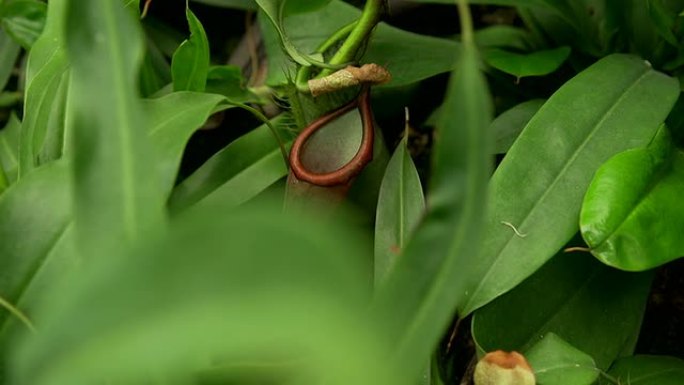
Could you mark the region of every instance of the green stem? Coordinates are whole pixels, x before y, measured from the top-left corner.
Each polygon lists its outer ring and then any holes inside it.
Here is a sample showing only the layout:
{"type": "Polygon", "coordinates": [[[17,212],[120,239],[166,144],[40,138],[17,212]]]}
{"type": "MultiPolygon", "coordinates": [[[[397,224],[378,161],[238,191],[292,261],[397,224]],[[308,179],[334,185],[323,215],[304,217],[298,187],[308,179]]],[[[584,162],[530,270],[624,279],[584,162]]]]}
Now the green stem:
{"type": "Polygon", "coordinates": [[[459,16],[461,24],[461,30],[462,42],[467,44],[474,45],[474,36],[472,18],[468,4],[467,0],[457,0],[457,3],[459,11],[459,16]]]}
{"type": "MultiPolygon", "coordinates": [[[[360,47],[366,40],[368,36],[380,20],[384,0],[367,0],[361,17],[343,44],[333,57],[328,61],[332,65],[339,65],[353,61],[360,47]]],[[[328,75],[333,72],[327,69],[321,72],[320,77],[328,75]]]]}
{"type": "Polygon", "coordinates": [[[262,121],[269,129],[277,142],[281,152],[285,165],[289,167],[289,159],[287,151],[284,142],[279,134],[277,129],[268,118],[256,109],[244,104],[239,103],[235,103],[234,105],[247,111],[251,113],[258,119],[262,121]]]}
{"type": "MultiPolygon", "coordinates": [[[[333,34],[316,49],[316,53],[324,53],[339,41],[346,37],[351,33],[358,23],[358,19],[344,26],[333,34]]],[[[295,80],[295,84],[299,92],[309,93],[309,90],[307,82],[309,79],[312,67],[301,66],[298,71],[295,80]]]]}
{"type": "Polygon", "coordinates": [[[32,333],[36,333],[35,327],[29,318],[20,310],[14,306],[7,300],[0,296],[0,308],[3,308],[16,318],[29,329],[32,333]]]}

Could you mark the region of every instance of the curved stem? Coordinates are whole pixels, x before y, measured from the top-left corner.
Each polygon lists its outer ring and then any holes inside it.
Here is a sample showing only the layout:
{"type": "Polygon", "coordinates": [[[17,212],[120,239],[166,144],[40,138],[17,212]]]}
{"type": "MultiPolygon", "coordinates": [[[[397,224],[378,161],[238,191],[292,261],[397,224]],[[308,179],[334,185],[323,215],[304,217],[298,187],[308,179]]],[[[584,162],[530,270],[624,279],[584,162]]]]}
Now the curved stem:
{"type": "MultiPolygon", "coordinates": [[[[383,0],[367,0],[361,17],[341,47],[331,59],[329,63],[332,65],[338,65],[353,61],[358,50],[365,41],[370,33],[379,21],[383,7],[383,0]]],[[[329,75],[332,72],[326,69],[321,72],[320,77],[329,75]]]]}
{"type": "Polygon", "coordinates": [[[239,103],[235,103],[234,105],[247,111],[251,113],[258,119],[262,121],[269,129],[277,142],[279,147],[286,166],[289,166],[289,161],[288,154],[283,141],[279,134],[277,129],[268,118],[256,109],[244,104],[239,103]]]}
{"type": "MultiPolygon", "coordinates": [[[[316,49],[316,53],[320,53],[322,54],[329,49],[335,44],[346,37],[351,33],[358,23],[358,19],[339,29],[327,39],[316,49]]],[[[307,81],[308,81],[311,73],[311,67],[301,66],[298,71],[295,80],[295,84],[298,91],[305,93],[309,92],[307,81]]]]}

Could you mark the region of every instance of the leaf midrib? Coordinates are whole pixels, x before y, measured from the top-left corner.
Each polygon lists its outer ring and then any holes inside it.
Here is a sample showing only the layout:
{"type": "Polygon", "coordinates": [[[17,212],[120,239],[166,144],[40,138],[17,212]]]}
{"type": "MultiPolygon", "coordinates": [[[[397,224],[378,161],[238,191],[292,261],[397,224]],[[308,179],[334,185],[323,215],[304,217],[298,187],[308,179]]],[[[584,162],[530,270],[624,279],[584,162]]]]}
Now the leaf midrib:
{"type": "MultiPolygon", "coordinates": [[[[641,83],[642,80],[651,73],[651,68],[645,68],[644,73],[639,76],[618,98],[606,111],[598,120],[593,129],[586,137],[573,153],[554,179],[545,190],[538,200],[536,200],[537,203],[528,211],[520,222],[518,228],[522,229],[533,212],[539,207],[539,203],[545,200],[552,190],[554,190],[557,183],[576,160],[593,137],[601,128],[607,119],[612,116],[614,111],[634,88],[641,83]]],[[[464,309],[476,310],[470,308],[473,302],[482,288],[484,283],[488,281],[489,277],[502,260],[502,258],[496,258],[478,284],[469,300],[465,304],[464,309]]],[[[507,249],[514,238],[516,234],[511,234],[506,242],[495,255],[500,256],[507,249]]]]}

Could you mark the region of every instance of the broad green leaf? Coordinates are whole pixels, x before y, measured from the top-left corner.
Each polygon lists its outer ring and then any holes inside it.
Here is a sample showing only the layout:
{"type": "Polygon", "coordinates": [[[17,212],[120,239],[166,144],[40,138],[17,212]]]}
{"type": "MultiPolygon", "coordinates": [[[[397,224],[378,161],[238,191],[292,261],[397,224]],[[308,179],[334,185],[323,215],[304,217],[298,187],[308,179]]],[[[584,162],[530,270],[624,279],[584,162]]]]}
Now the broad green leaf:
{"type": "Polygon", "coordinates": [[[529,54],[522,54],[506,51],[499,49],[493,49],[486,51],[484,57],[486,62],[493,67],[504,72],[515,76],[519,78],[531,76],[541,76],[549,74],[557,70],[569,56],[571,51],[569,47],[560,47],[555,49],[534,52],[529,54]]]}
{"type": "Polygon", "coordinates": [[[547,333],[553,333],[594,359],[598,368],[606,370],[617,357],[632,354],[639,333],[643,314],[650,288],[652,273],[626,273],[605,266],[586,253],[569,253],[561,252],[534,274],[510,292],[498,298],[490,304],[476,311],[472,321],[472,334],[480,351],[490,351],[500,349],[510,351],[527,351],[540,341],[547,333]]]}
{"type": "Polygon", "coordinates": [[[407,149],[407,140],[406,135],[395,151],[388,164],[381,186],[376,216],[375,231],[375,282],[381,282],[393,266],[398,256],[405,247],[424,213],[425,203],[422,187],[416,168],[407,149]]]}
{"type": "Polygon", "coordinates": [[[10,1],[0,5],[0,24],[5,31],[18,43],[28,51],[38,38],[42,31],[45,25],[46,11],[47,6],[44,2],[36,0],[18,0],[16,1],[10,1]]]}
{"type": "Polygon", "coordinates": [[[197,371],[225,368],[222,383],[255,383],[260,378],[276,378],[278,382],[323,382],[331,384],[410,384],[401,375],[403,370],[391,370],[382,359],[387,353],[374,337],[373,330],[359,318],[366,302],[367,286],[361,267],[366,257],[364,243],[340,226],[323,226],[305,219],[287,217],[275,210],[224,211],[217,207],[210,207],[176,220],[168,236],[150,239],[145,246],[118,261],[102,260],[87,274],[76,277],[71,285],[62,288],[63,294],[40,311],[42,322],[41,334],[24,340],[12,365],[14,382],[41,385],[71,384],[82,385],[109,381],[126,384],[156,383],[160,380],[176,384],[196,383],[197,371]]]}
{"type": "MultiPolygon", "coordinates": [[[[381,22],[375,29],[365,50],[365,54],[360,61],[364,63],[375,63],[386,67],[392,75],[392,81],[386,85],[392,87],[410,84],[437,74],[452,71],[460,50],[460,44],[453,41],[411,33],[381,22]],[[430,57],[430,60],[420,61],[416,57],[430,57]]],[[[289,17],[285,20],[284,27],[287,31],[292,43],[302,52],[314,52],[322,42],[343,26],[359,18],[361,13],[358,9],[339,0],[332,0],[327,6],[318,11],[289,17]]],[[[288,71],[294,73],[294,68],[291,62],[282,52],[276,34],[271,26],[261,20],[260,25],[262,29],[268,58],[268,84],[275,86],[286,84],[288,71]]]]}
{"type": "Polygon", "coordinates": [[[48,127],[59,127],[65,123],[52,120],[59,116],[58,111],[65,108],[63,98],[57,97],[62,83],[67,78],[66,74],[69,66],[64,47],[63,35],[66,0],[51,0],[48,9],[45,31],[32,47],[29,54],[26,72],[26,92],[19,153],[19,163],[18,174],[20,178],[27,174],[38,165],[38,155],[41,151],[48,127]]]}
{"type": "Polygon", "coordinates": [[[482,28],[476,31],[475,37],[477,45],[480,49],[491,48],[507,48],[515,50],[527,51],[530,50],[531,41],[531,37],[529,32],[523,29],[507,25],[496,25],[488,27],[482,28]]]}
{"type": "MultiPolygon", "coordinates": [[[[32,318],[33,305],[23,301],[26,292],[35,286],[47,264],[55,244],[63,235],[71,219],[71,199],[68,174],[68,165],[63,162],[55,162],[38,169],[12,186],[0,196],[0,239],[0,263],[3,267],[0,271],[0,296],[32,318]]],[[[27,327],[15,319],[4,309],[0,309],[0,382],[3,378],[6,364],[7,343],[14,333],[28,331],[27,327]]]]}
{"type": "MultiPolygon", "coordinates": [[[[624,358],[618,361],[613,365],[608,373],[621,384],[630,385],[677,385],[681,384],[684,373],[684,360],[675,357],[644,355],[638,355],[636,356],[624,358]]],[[[602,385],[611,384],[606,378],[601,383],[602,385]]]]}
{"type": "Polygon", "coordinates": [[[438,122],[426,216],[381,286],[377,288],[374,311],[382,319],[384,330],[381,336],[391,341],[393,354],[391,358],[400,367],[409,369],[413,380],[417,379],[424,367],[424,361],[430,354],[453,316],[455,306],[462,301],[463,294],[453,288],[460,277],[460,272],[464,267],[460,261],[463,255],[474,255],[479,247],[487,182],[492,164],[490,157],[488,127],[491,121],[493,110],[485,79],[479,69],[480,63],[474,41],[465,41],[463,50],[450,79],[444,109],[438,122]]]}
{"type": "Polygon", "coordinates": [[[66,36],[68,52],[73,67],[71,75],[73,98],[70,102],[74,134],[73,163],[74,174],[75,227],[80,252],[85,256],[94,256],[119,250],[146,236],[163,221],[164,195],[157,176],[155,166],[157,160],[145,131],[140,129],[146,126],[142,106],[138,99],[136,80],[143,56],[142,32],[137,20],[123,6],[119,0],[107,0],[92,2],[70,0],[67,9],[68,30],[66,36]]]}
{"type": "Polygon", "coordinates": [[[258,101],[258,97],[248,90],[245,85],[246,82],[242,75],[241,67],[235,66],[227,66],[214,66],[209,69],[206,92],[209,92],[223,95],[233,102],[245,103],[258,101]]]}
{"type": "Polygon", "coordinates": [[[524,128],[539,110],[545,102],[545,100],[539,99],[533,99],[519,104],[504,112],[495,119],[490,126],[490,130],[493,134],[495,138],[494,152],[497,154],[503,154],[507,152],[513,144],[524,128]]]}
{"type": "Polygon", "coordinates": [[[542,340],[538,342],[527,351],[525,355],[533,369],[535,374],[537,384],[542,385],[590,385],[594,383],[599,375],[599,371],[596,367],[592,357],[572,346],[553,333],[547,333],[542,340]]]}
{"type": "Polygon", "coordinates": [[[255,1],[271,22],[277,33],[282,47],[292,60],[303,66],[311,66],[311,58],[305,53],[299,51],[291,39],[289,29],[285,27],[284,23],[287,15],[311,11],[326,5],[330,0],[255,0],[255,1]]]}
{"type": "Polygon", "coordinates": [[[611,55],[601,60],[572,79],[554,93],[527,125],[491,178],[486,223],[485,242],[478,254],[462,255],[458,263],[459,273],[452,283],[452,289],[460,294],[459,314],[464,316],[514,287],[547,261],[579,230],[578,221],[582,200],[596,170],[608,159],[621,151],[646,145],[666,117],[679,94],[677,81],[655,71],[644,61],[635,57],[623,55],[611,55]]]}
{"type": "Polygon", "coordinates": [[[168,194],[174,185],[184,149],[190,137],[197,129],[201,127],[221,103],[225,101],[224,96],[212,94],[189,92],[176,92],[157,99],[143,100],[142,104],[149,127],[149,137],[157,159],[157,167],[164,193],[168,194]]]}
{"type": "MultiPolygon", "coordinates": [[[[277,142],[265,124],[233,142],[213,156],[203,165],[174,189],[169,201],[169,208],[174,213],[196,205],[200,202],[205,205],[213,202],[228,206],[237,206],[252,198],[280,179],[287,175],[288,170],[285,164],[277,142]]],[[[284,137],[288,133],[288,117],[280,117],[272,122],[284,137]]]]}
{"type": "Polygon", "coordinates": [[[198,91],[200,92],[205,90],[209,68],[210,56],[208,39],[201,23],[189,8],[186,8],[186,15],[190,31],[190,37],[181,44],[173,55],[171,67],[172,67],[173,87],[174,91],[198,91]]]}
{"type": "Polygon", "coordinates": [[[681,230],[684,226],[684,205],[680,196],[684,188],[684,151],[674,149],[668,134],[663,138],[658,137],[648,148],[633,149],[616,155],[599,168],[585,196],[580,216],[580,227],[584,238],[594,255],[601,261],[611,266],[630,271],[643,271],[663,264],[684,255],[684,240],[681,235],[681,230]]]}
{"type": "Polygon", "coordinates": [[[13,183],[16,179],[17,175],[18,160],[19,140],[21,127],[21,123],[15,115],[11,114],[9,120],[5,126],[0,132],[0,163],[10,183],[13,183]]]}
{"type": "Polygon", "coordinates": [[[204,4],[220,7],[232,8],[243,9],[247,9],[252,10],[257,9],[257,4],[252,0],[191,0],[191,1],[204,4]]]}
{"type": "Polygon", "coordinates": [[[12,40],[4,31],[0,30],[0,91],[5,89],[15,67],[15,65],[21,51],[21,46],[12,40]]]}

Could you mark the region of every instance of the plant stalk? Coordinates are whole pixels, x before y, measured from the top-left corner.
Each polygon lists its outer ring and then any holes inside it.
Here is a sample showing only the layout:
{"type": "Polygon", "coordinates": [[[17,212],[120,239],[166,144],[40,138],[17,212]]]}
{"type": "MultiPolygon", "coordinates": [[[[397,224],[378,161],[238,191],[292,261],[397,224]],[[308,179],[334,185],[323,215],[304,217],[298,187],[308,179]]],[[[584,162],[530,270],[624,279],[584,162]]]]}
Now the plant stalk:
{"type": "MultiPolygon", "coordinates": [[[[380,20],[383,8],[383,4],[384,0],[367,0],[361,17],[341,47],[330,60],[329,64],[334,65],[339,65],[353,61],[356,54],[361,46],[365,41],[370,33],[380,20]]],[[[324,69],[318,77],[323,77],[333,73],[328,69],[324,69]]]]}

